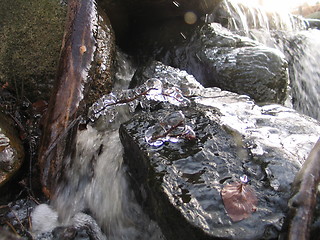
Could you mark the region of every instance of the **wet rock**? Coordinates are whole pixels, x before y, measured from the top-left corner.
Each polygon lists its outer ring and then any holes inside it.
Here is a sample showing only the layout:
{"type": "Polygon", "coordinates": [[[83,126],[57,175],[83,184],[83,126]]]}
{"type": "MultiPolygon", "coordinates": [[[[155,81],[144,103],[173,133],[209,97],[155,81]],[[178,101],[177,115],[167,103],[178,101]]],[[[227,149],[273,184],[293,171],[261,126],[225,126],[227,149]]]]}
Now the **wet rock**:
{"type": "Polygon", "coordinates": [[[56,74],[64,27],[66,8],[59,0],[33,0],[29,1],[19,0],[14,2],[2,1],[1,3],[0,16],[1,20],[0,37],[0,82],[1,86],[8,82],[11,89],[16,92],[19,99],[25,96],[32,102],[41,99],[49,99],[50,93],[49,89],[51,89],[56,74]]]}
{"type": "Polygon", "coordinates": [[[87,102],[86,104],[89,106],[93,103],[99,98],[103,95],[109,93],[112,88],[114,84],[112,79],[114,75],[113,72],[114,69],[113,64],[116,52],[115,51],[115,35],[109,19],[107,15],[98,7],[98,11],[96,31],[94,35],[96,42],[96,47],[94,56],[94,60],[91,67],[89,77],[92,82],[87,102]]]}
{"type": "MultiPolygon", "coordinates": [[[[152,218],[156,219],[168,239],[239,239],[239,235],[244,239],[272,239],[277,238],[281,229],[286,212],[288,200],[290,196],[290,188],[295,175],[308,155],[320,132],[320,126],[318,122],[291,109],[276,105],[257,106],[249,97],[221,90],[217,88],[202,88],[198,95],[191,99],[191,107],[166,107],[147,113],[142,112],[137,114],[129,121],[121,126],[120,133],[125,153],[124,161],[128,165],[136,195],[152,218]],[[220,192],[227,184],[239,181],[244,174],[250,179],[250,185],[258,199],[257,209],[244,220],[235,222],[229,217],[224,207],[220,192]],[[150,128],[159,125],[164,126],[163,118],[177,111],[182,113],[185,117],[185,125],[191,126],[197,139],[179,138],[173,141],[166,141],[159,145],[148,144],[146,134],[150,128]]],[[[172,68],[168,68],[167,76],[160,79],[170,83],[170,80],[175,81],[177,72],[172,68]]],[[[167,136],[176,129],[168,129],[167,136]]],[[[150,71],[145,74],[151,76],[150,71]]],[[[167,135],[162,133],[160,137],[167,135]]],[[[155,70],[154,76],[158,74],[155,70]]]]}
{"type": "Polygon", "coordinates": [[[189,74],[193,74],[198,81],[206,87],[218,87],[225,90],[248,95],[254,99],[257,103],[283,103],[286,97],[286,92],[288,83],[287,64],[285,57],[281,52],[275,49],[266,47],[259,43],[248,38],[234,34],[217,23],[212,23],[197,27],[192,36],[179,45],[169,48],[163,47],[161,52],[156,54],[158,59],[166,64],[186,70],[189,74]]]}
{"type": "Polygon", "coordinates": [[[0,113],[0,187],[10,180],[13,176],[20,168],[23,162],[24,158],[24,151],[23,146],[17,132],[11,119],[0,113]]]}

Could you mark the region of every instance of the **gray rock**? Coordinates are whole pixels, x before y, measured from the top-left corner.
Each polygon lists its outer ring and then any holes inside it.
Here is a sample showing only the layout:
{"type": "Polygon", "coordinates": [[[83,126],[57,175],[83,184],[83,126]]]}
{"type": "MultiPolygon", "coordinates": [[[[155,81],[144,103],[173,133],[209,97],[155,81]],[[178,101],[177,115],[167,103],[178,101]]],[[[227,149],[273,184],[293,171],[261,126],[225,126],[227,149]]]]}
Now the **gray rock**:
{"type": "Polygon", "coordinates": [[[225,90],[248,95],[254,99],[257,103],[283,103],[286,97],[286,92],[288,83],[287,64],[285,57],[281,52],[275,49],[266,47],[259,43],[248,38],[234,34],[216,23],[199,26],[191,37],[187,39],[185,43],[178,45],[173,48],[164,48],[161,53],[157,54],[157,58],[166,64],[186,70],[189,74],[193,74],[198,81],[206,87],[218,87],[225,90]]]}
{"type": "MultiPolygon", "coordinates": [[[[287,208],[287,201],[290,196],[290,187],[296,173],[301,166],[319,135],[320,131],[320,126],[318,122],[291,109],[276,105],[257,106],[249,97],[221,90],[217,88],[202,88],[196,97],[191,98],[191,107],[167,107],[147,113],[142,112],[134,116],[131,120],[121,126],[120,133],[125,153],[124,160],[129,167],[130,174],[134,180],[133,186],[138,198],[152,218],[156,219],[168,239],[272,239],[277,238],[281,229],[287,208]],[[242,175],[247,175],[258,198],[257,210],[247,218],[238,222],[233,222],[226,212],[220,193],[221,189],[229,183],[238,181],[242,175]],[[145,134],[153,127],[160,124],[164,125],[164,116],[180,110],[185,116],[185,124],[191,127],[195,133],[196,139],[179,138],[174,141],[169,140],[160,145],[150,145],[146,140],[145,134]]],[[[163,81],[170,84],[170,76],[177,76],[179,71],[167,67],[167,76],[158,77],[163,81]]],[[[177,82],[177,77],[171,77],[172,82],[177,82]]],[[[150,76],[152,71],[148,71],[145,75],[150,76]]],[[[160,76],[155,70],[154,76],[160,76]]]]}
{"type": "MultiPolygon", "coordinates": [[[[305,20],[307,21],[307,22],[310,28],[314,28],[320,30],[320,19],[314,19],[310,18],[305,20]]],[[[320,12],[318,12],[319,17],[320,16],[320,12]]]]}

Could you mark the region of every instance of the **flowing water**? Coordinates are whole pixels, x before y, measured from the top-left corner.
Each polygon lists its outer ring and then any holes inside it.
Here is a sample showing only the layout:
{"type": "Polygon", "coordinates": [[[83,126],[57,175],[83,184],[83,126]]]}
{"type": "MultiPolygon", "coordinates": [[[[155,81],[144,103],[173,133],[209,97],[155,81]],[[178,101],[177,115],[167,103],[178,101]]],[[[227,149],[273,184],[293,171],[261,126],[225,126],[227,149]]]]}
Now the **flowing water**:
{"type": "Polygon", "coordinates": [[[229,1],[225,0],[219,9],[213,14],[207,17],[208,22],[219,21],[227,28],[239,34],[256,40],[269,47],[275,48],[283,52],[287,58],[289,66],[289,79],[291,90],[290,102],[286,102],[288,106],[293,105],[293,108],[300,112],[320,120],[320,99],[319,95],[320,83],[320,70],[319,65],[320,57],[320,53],[319,49],[320,45],[320,31],[315,29],[308,29],[308,23],[300,17],[294,16],[289,13],[284,11],[280,12],[279,11],[269,12],[260,7],[241,3],[237,0],[229,1]]]}
{"type": "MultiPolygon", "coordinates": [[[[88,124],[86,129],[78,132],[77,139],[77,148],[75,156],[70,159],[65,159],[69,164],[68,174],[65,184],[61,185],[57,192],[55,199],[51,204],[58,213],[59,222],[54,225],[82,225],[89,224],[94,232],[95,238],[101,240],[105,239],[112,240],[131,240],[138,239],[153,240],[164,239],[160,230],[157,224],[148,218],[143,212],[141,207],[136,201],[133,193],[128,184],[128,179],[123,162],[123,151],[119,136],[118,130],[121,123],[128,120],[130,116],[129,108],[125,104],[116,108],[117,114],[111,119],[109,115],[99,114],[100,118],[93,124],[88,124]],[[102,235],[100,230],[97,226],[100,226],[102,230],[107,236],[102,235]],[[88,215],[81,213],[84,212],[89,213],[93,218],[88,215]]],[[[132,65],[128,56],[119,51],[117,53],[117,60],[118,70],[115,77],[116,84],[115,89],[127,88],[135,69],[132,65]]],[[[41,228],[41,226],[34,226],[34,228],[41,228]]]]}
{"type": "MultiPolygon", "coordinates": [[[[118,132],[119,125],[130,118],[130,106],[124,105],[114,110],[116,114],[111,116],[104,115],[93,124],[89,124],[85,130],[79,131],[77,138],[77,150],[73,160],[69,159],[69,168],[67,179],[67,183],[59,188],[56,198],[51,204],[59,214],[59,220],[61,225],[70,223],[74,215],[80,212],[88,212],[102,229],[106,236],[102,235],[96,239],[133,240],[138,239],[153,240],[164,239],[159,227],[143,213],[142,209],[136,201],[133,193],[128,183],[128,178],[122,157],[123,151],[118,132]]],[[[268,13],[259,8],[246,6],[233,2],[227,1],[224,7],[229,16],[222,16],[229,19],[228,26],[232,30],[257,40],[269,46],[280,50],[288,57],[292,97],[292,105],[298,110],[320,120],[319,108],[320,70],[318,63],[320,59],[320,30],[308,30],[304,21],[286,13],[268,13]]],[[[118,51],[117,56],[117,72],[115,78],[115,90],[126,89],[134,73],[135,69],[128,56],[118,51]]],[[[214,21],[218,13],[207,17],[207,21],[214,21]]],[[[103,110],[98,110],[98,116],[103,115],[103,110]]],[[[114,100],[105,98],[102,102],[114,100]]]]}

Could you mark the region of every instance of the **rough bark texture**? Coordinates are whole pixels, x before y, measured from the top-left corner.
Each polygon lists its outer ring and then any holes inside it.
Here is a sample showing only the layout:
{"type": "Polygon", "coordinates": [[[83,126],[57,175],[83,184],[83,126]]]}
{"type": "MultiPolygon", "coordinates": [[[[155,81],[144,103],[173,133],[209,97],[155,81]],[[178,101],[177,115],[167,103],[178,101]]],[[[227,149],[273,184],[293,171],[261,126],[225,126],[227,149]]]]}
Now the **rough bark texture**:
{"type": "Polygon", "coordinates": [[[50,102],[46,117],[39,156],[39,160],[41,171],[41,179],[44,193],[48,196],[53,194],[57,184],[63,178],[63,170],[71,162],[68,162],[75,146],[74,141],[81,114],[86,108],[86,97],[93,80],[91,74],[94,63],[96,47],[98,41],[95,35],[99,33],[97,8],[94,0],[69,0],[68,5],[67,22],[62,47],[57,78],[50,102]]]}
{"type": "Polygon", "coordinates": [[[293,184],[294,189],[293,192],[293,196],[289,202],[289,208],[288,227],[289,225],[288,235],[287,239],[294,240],[305,240],[309,239],[310,235],[310,230],[316,205],[317,188],[319,184],[320,180],[320,138],[312,150],[309,156],[298,173],[295,180],[293,184]]]}

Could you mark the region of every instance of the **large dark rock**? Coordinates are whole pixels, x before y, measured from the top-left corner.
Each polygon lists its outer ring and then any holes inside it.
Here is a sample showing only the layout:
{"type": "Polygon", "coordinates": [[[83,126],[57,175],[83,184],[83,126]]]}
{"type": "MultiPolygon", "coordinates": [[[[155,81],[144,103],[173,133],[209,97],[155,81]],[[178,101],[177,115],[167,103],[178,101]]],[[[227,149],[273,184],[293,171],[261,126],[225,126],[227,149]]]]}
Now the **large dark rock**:
{"type": "Polygon", "coordinates": [[[218,24],[213,23],[200,26],[194,31],[193,35],[182,44],[169,48],[163,48],[161,52],[157,54],[157,58],[167,64],[185,70],[189,73],[194,75],[197,80],[206,87],[218,87],[223,89],[241,94],[246,94],[253,98],[257,103],[283,103],[286,97],[286,93],[288,82],[287,67],[287,63],[283,54],[279,51],[275,49],[267,47],[255,41],[249,39],[232,33],[218,24]]]}
{"type": "MultiPolygon", "coordinates": [[[[157,221],[168,239],[240,239],[272,239],[277,238],[281,229],[286,212],[291,186],[295,175],[319,136],[320,126],[318,122],[308,117],[299,114],[293,110],[277,105],[256,106],[249,97],[224,91],[217,88],[204,88],[196,85],[196,91],[187,91],[199,94],[191,99],[191,105],[187,107],[168,106],[151,112],[147,114],[143,112],[134,116],[131,120],[121,126],[120,133],[125,153],[124,161],[128,166],[136,194],[148,213],[157,221]],[[226,212],[221,196],[221,189],[229,183],[238,181],[242,175],[246,175],[251,179],[250,184],[257,196],[258,202],[256,212],[252,213],[248,218],[238,222],[233,222],[226,212]],[[179,111],[185,115],[185,124],[189,126],[194,130],[196,139],[181,138],[174,141],[166,140],[163,144],[151,145],[147,142],[146,134],[155,126],[164,125],[166,116],[179,111]]],[[[151,69],[142,73],[151,78],[153,67],[155,76],[170,88],[170,80],[173,86],[185,85],[188,80],[185,76],[180,78],[180,71],[163,65],[159,63],[153,63],[151,69]],[[161,78],[156,70],[163,68],[161,78]]]]}

